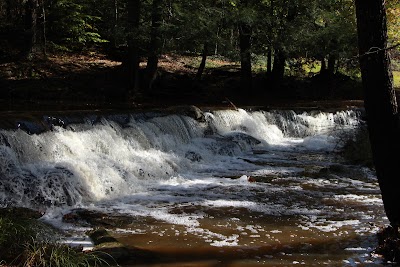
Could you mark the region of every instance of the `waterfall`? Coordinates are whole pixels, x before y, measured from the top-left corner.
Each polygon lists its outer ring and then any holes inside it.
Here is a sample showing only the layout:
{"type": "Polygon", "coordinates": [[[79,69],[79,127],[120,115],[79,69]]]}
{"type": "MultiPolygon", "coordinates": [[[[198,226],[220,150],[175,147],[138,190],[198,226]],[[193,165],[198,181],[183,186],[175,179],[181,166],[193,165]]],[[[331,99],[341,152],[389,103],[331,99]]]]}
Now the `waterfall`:
{"type": "Polygon", "coordinates": [[[359,111],[355,110],[339,111],[334,113],[322,112],[266,111],[249,111],[240,110],[220,110],[204,112],[205,121],[199,121],[185,115],[156,113],[100,116],[86,116],[78,120],[70,117],[47,117],[41,122],[20,121],[16,129],[5,129],[0,131],[0,206],[23,206],[41,208],[86,205],[98,201],[111,200],[137,193],[146,193],[153,183],[166,180],[184,174],[190,176],[218,166],[223,169],[246,153],[251,153],[255,150],[274,151],[295,149],[332,151],[336,147],[335,138],[338,131],[350,131],[357,127],[361,120],[359,111]]]}

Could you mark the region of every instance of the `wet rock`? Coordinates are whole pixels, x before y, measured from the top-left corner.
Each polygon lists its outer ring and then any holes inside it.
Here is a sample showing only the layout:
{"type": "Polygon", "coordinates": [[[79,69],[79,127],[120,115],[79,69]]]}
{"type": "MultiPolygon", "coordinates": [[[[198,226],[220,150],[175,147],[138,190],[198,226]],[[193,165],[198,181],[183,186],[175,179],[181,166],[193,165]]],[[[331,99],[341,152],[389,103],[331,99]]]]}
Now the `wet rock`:
{"type": "Polygon", "coordinates": [[[28,219],[38,219],[43,216],[44,213],[40,211],[27,208],[23,207],[11,207],[9,208],[0,208],[0,217],[6,217],[17,218],[21,220],[28,219]]]}
{"type": "Polygon", "coordinates": [[[178,114],[181,114],[192,118],[200,122],[205,122],[205,116],[202,110],[199,108],[193,105],[189,105],[191,106],[180,106],[174,107],[172,111],[178,114]]]}
{"type": "Polygon", "coordinates": [[[243,142],[249,145],[253,146],[257,145],[261,143],[261,141],[254,137],[248,134],[240,132],[236,132],[225,135],[226,139],[233,142],[243,142]]]}
{"type": "Polygon", "coordinates": [[[193,162],[198,162],[202,160],[202,159],[201,155],[197,153],[192,151],[189,151],[185,153],[185,158],[186,158],[193,162]]]}
{"type": "Polygon", "coordinates": [[[130,258],[131,254],[128,248],[127,248],[121,243],[113,237],[104,229],[96,229],[87,233],[91,239],[95,246],[93,250],[94,253],[97,253],[98,256],[111,263],[111,261],[119,262],[124,261],[130,258]]]}
{"type": "Polygon", "coordinates": [[[95,229],[97,230],[90,231],[87,233],[88,235],[91,239],[94,245],[96,246],[107,243],[120,243],[108,233],[107,230],[103,229],[95,229]]]}
{"type": "Polygon", "coordinates": [[[132,223],[133,219],[132,217],[120,215],[113,215],[95,211],[83,209],[75,209],[70,213],[63,215],[63,221],[69,223],[87,226],[98,227],[106,227],[110,228],[123,227],[127,227],[132,223]]]}
{"type": "Polygon", "coordinates": [[[31,135],[32,134],[39,134],[46,131],[46,129],[40,122],[32,121],[17,121],[16,124],[16,128],[19,129],[20,129],[31,135]]]}
{"type": "Polygon", "coordinates": [[[44,118],[44,123],[47,125],[48,129],[54,129],[54,127],[60,127],[64,128],[66,127],[66,123],[60,118],[49,116],[48,116],[44,118]]]}

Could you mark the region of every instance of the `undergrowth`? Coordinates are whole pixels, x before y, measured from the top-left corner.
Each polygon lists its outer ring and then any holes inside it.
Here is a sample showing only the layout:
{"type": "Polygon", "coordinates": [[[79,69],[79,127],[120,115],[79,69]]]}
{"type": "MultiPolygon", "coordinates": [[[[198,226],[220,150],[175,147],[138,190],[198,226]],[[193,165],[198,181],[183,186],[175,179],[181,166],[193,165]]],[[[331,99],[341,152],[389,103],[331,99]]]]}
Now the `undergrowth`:
{"type": "Polygon", "coordinates": [[[48,266],[61,267],[92,267],[100,266],[109,265],[106,261],[94,253],[83,253],[80,248],[74,248],[64,244],[48,242],[38,242],[34,240],[26,244],[23,254],[21,256],[22,267],[44,267],[48,266]]]}
{"type": "Polygon", "coordinates": [[[82,251],[82,247],[71,247],[65,244],[60,243],[55,239],[51,229],[46,228],[41,223],[34,219],[24,219],[4,216],[0,218],[0,266],[35,267],[77,267],[104,266],[109,265],[106,261],[97,254],[92,252],[86,253],[82,251]],[[52,235],[54,240],[48,239],[48,235],[52,235]]]}

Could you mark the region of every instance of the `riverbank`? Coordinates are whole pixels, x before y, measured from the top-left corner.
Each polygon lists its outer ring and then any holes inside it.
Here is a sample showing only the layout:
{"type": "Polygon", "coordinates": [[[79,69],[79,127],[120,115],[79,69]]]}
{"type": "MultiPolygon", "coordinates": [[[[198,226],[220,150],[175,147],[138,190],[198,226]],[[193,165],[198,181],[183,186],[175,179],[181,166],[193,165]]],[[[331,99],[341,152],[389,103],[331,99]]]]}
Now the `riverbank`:
{"type": "MultiPolygon", "coordinates": [[[[128,95],[126,86],[122,63],[99,53],[81,55],[72,54],[56,54],[50,55],[45,59],[40,59],[33,61],[20,61],[0,63],[0,83],[1,89],[0,104],[0,110],[4,112],[86,110],[125,110],[161,108],[179,105],[195,105],[201,107],[214,107],[229,108],[233,104],[237,106],[254,106],[270,108],[300,107],[309,108],[317,108],[362,105],[362,100],[360,83],[346,76],[338,74],[328,79],[320,75],[308,74],[300,78],[292,77],[287,77],[278,85],[272,82],[268,75],[262,72],[255,72],[253,76],[253,89],[241,89],[240,84],[240,64],[215,57],[209,57],[207,66],[202,78],[199,82],[194,80],[199,62],[199,58],[195,56],[164,55],[160,60],[158,78],[152,90],[141,91],[128,95]]],[[[141,65],[143,71],[145,67],[144,61],[141,65]]]]}

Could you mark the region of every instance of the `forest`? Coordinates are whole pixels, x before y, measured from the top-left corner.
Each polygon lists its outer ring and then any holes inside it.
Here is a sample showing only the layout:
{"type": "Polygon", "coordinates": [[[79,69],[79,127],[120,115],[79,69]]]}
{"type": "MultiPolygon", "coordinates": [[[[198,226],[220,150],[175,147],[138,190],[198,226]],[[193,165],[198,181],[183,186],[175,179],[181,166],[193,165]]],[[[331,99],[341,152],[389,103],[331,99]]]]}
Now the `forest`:
{"type": "MultiPolygon", "coordinates": [[[[255,105],[267,105],[275,102],[287,103],[293,100],[359,100],[363,97],[360,82],[355,11],[353,1],[345,0],[330,1],[322,0],[305,1],[259,0],[183,1],[73,0],[1,0],[0,5],[0,75],[1,95],[5,105],[17,109],[28,106],[72,108],[71,103],[93,106],[106,105],[122,106],[131,103],[220,105],[228,99],[236,104],[255,105]]],[[[399,39],[399,2],[391,0],[386,2],[387,7],[389,43],[395,80],[395,86],[399,87],[399,52],[397,44],[399,39]]]]}

